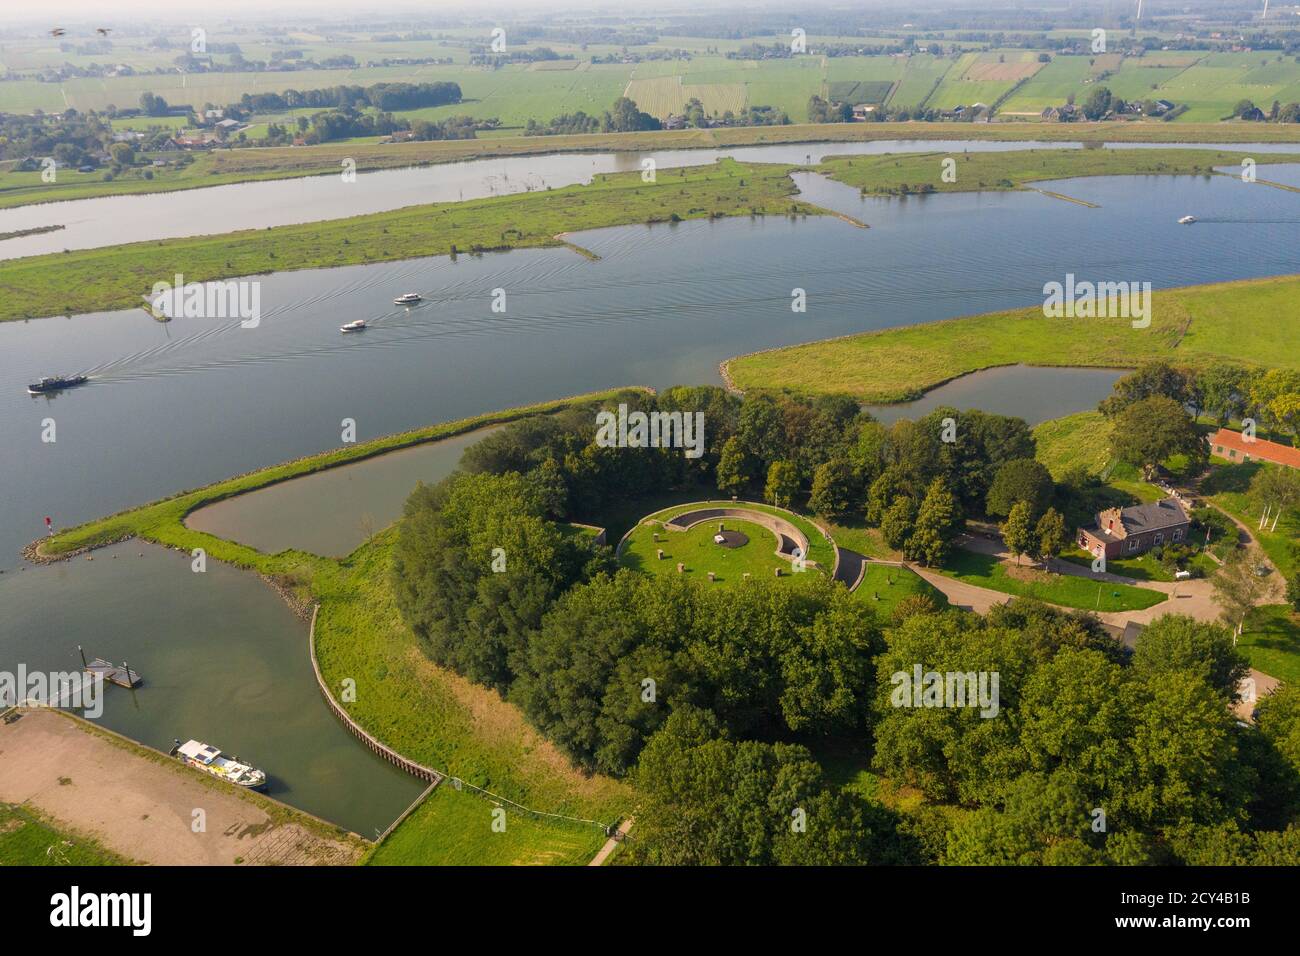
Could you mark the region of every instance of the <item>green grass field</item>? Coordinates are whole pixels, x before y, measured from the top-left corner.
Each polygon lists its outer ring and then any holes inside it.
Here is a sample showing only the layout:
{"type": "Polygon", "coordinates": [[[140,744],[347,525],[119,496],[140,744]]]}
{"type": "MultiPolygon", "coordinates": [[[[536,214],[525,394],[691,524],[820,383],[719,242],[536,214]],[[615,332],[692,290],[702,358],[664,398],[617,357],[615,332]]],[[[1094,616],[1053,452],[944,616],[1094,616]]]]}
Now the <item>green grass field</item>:
{"type": "Polygon", "coordinates": [[[130,864],[129,860],[103,847],[95,841],[62,831],[34,811],[24,806],[0,803],[0,866],[105,866],[130,864]]]}
{"type": "Polygon", "coordinates": [[[442,784],[363,861],[368,865],[421,866],[586,865],[605,841],[604,833],[593,827],[565,823],[545,822],[521,813],[506,812],[504,830],[493,830],[495,803],[465,791],[458,792],[449,784],[442,784]]]}
{"type": "MultiPolygon", "coordinates": [[[[1023,184],[1039,181],[1114,175],[1206,175],[1223,166],[1239,167],[1247,154],[1223,150],[1173,149],[1154,150],[1116,149],[1059,150],[1021,150],[950,154],[940,152],[829,157],[814,169],[867,194],[892,193],[905,184],[914,190],[923,185],[941,192],[957,192],[1023,188],[1023,184]],[[943,160],[950,157],[956,161],[954,182],[943,181],[943,160]]],[[[1300,152],[1270,156],[1269,161],[1300,163],[1300,152]]]]}
{"type": "Polygon", "coordinates": [[[964,53],[946,73],[940,85],[925,102],[926,108],[947,109],[981,103],[990,107],[1018,83],[1033,76],[1041,67],[1034,52],[1019,50],[996,51],[964,53]]]}
{"type": "Polygon", "coordinates": [[[663,530],[659,525],[638,527],[628,539],[620,560],[626,567],[652,574],[673,575],[679,562],[685,565],[685,574],[692,579],[707,582],[709,572],[715,573],[715,583],[738,584],[747,573],[754,578],[771,579],[778,567],[785,576],[791,576],[791,563],[774,554],[777,543],[774,533],[758,524],[735,518],[720,519],[727,529],[747,535],[748,542],[735,548],[718,545],[713,540],[719,521],[704,522],[684,532],[663,530]],[[655,553],[661,548],[665,556],[660,560],[655,553]]]}
{"type": "MultiPolygon", "coordinates": [[[[789,521],[801,530],[809,541],[809,553],[806,557],[808,565],[824,569],[829,575],[834,565],[834,548],[824,537],[812,521],[795,513],[758,502],[749,501],[733,502],[729,500],[696,500],[687,504],[674,505],[651,513],[646,513],[638,521],[632,535],[638,539],[638,551],[646,556],[644,563],[657,562],[654,549],[663,545],[654,545],[651,532],[658,529],[644,527],[644,521],[666,521],[679,514],[705,506],[739,507],[774,515],[789,521]],[[645,531],[643,542],[639,536],[645,531]]],[[[774,548],[775,542],[771,532],[764,532],[774,548]]],[[[670,563],[674,574],[676,561],[669,562],[666,557],[663,563],[670,563]]],[[[711,533],[704,538],[708,545],[712,546],[711,533]]],[[[750,535],[751,545],[756,542],[757,535],[750,535]]],[[[736,519],[718,519],[727,522],[736,519]]],[[[661,530],[660,537],[665,537],[661,530]]]]}
{"type": "Polygon", "coordinates": [[[1036,456],[1058,481],[1073,468],[1084,467],[1092,475],[1101,475],[1110,463],[1109,444],[1111,425],[1100,412],[1088,411],[1043,422],[1032,429],[1036,443],[1036,456]]]}
{"type": "Polygon", "coordinates": [[[1279,466],[1259,462],[1243,463],[1230,463],[1220,459],[1212,459],[1212,472],[1202,482],[1201,489],[1213,503],[1245,525],[1283,577],[1289,579],[1300,571],[1300,518],[1294,510],[1283,515],[1274,529],[1271,521],[1260,530],[1261,505],[1250,498],[1247,491],[1252,477],[1262,468],[1274,468],[1279,466]]]}
{"type": "Polygon", "coordinates": [[[1269,605],[1255,608],[1247,617],[1243,633],[1238,642],[1238,647],[1250,660],[1251,666],[1271,676],[1292,684],[1300,681],[1300,617],[1287,605],[1269,605]]]}
{"type": "Polygon", "coordinates": [[[1017,577],[994,556],[957,549],[941,572],[963,582],[1018,596],[1029,597],[1066,607],[1105,612],[1137,610],[1153,606],[1167,599],[1162,592],[1126,585],[1097,582],[1081,577],[1045,572],[1030,568],[1028,564],[1021,566],[1025,577],[1017,577]]]}
{"type": "Polygon", "coordinates": [[[1220,358],[1258,366],[1300,368],[1300,351],[1277,348],[1279,342],[1300,341],[1300,277],[1290,276],[1155,291],[1151,327],[1137,330],[1125,319],[1045,319],[1041,306],[868,333],[734,358],[724,363],[734,385],[742,390],[773,388],[805,393],[848,392],[867,402],[903,402],[959,375],[994,366],[1020,364],[1051,366],[1132,367],[1150,359],[1165,358],[1196,366],[1220,358]]]}
{"type": "Polygon", "coordinates": [[[877,611],[883,620],[888,620],[897,604],[906,598],[916,595],[928,595],[940,609],[948,603],[945,595],[915,573],[907,569],[877,564],[869,564],[860,585],[853,593],[856,599],[877,611]]]}

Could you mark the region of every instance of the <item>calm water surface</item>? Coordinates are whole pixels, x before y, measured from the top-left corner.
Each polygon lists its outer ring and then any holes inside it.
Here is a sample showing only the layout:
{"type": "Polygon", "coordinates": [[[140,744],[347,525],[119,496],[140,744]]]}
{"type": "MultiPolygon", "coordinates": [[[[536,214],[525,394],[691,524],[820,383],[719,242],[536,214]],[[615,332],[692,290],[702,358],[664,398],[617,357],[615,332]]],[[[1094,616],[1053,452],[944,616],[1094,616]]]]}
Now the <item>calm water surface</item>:
{"type": "MultiPolygon", "coordinates": [[[[433,202],[454,201],[587,183],[598,173],[640,171],[643,159],[653,159],[659,168],[710,164],[723,155],[753,162],[794,163],[816,162],[826,156],[913,152],[979,152],[1039,148],[1080,148],[1078,143],[904,140],[855,143],[809,143],[713,149],[564,154],[486,159],[361,174],[350,184],[333,175],[236,184],[164,193],[109,197],[32,205],[0,210],[0,234],[51,225],[65,226],[59,231],[0,241],[0,259],[146,240],[224,233],[238,230],[341,218],[433,202]]],[[[1290,149],[1286,144],[1221,147],[1261,153],[1290,149]]],[[[1164,149],[1166,144],[1133,144],[1164,149]]]]}
{"type": "Polygon", "coordinates": [[[79,668],[78,643],[88,655],[127,661],[145,680],[135,692],[109,686],[105,691],[102,725],[165,752],[176,739],[199,739],[244,757],[269,773],[268,794],[369,837],[387,825],[417,796],[423,785],[362,748],[327,709],[312,674],[307,647],[307,628],[258,577],[212,561],[203,574],[192,573],[188,556],[136,540],[94,552],[94,558],[0,575],[0,605],[3,609],[1,669],[23,660],[29,669],[71,671],[79,668]]]}
{"type": "Polygon", "coordinates": [[[375,533],[400,518],[404,503],[417,483],[434,484],[453,472],[466,448],[498,429],[492,427],[386,454],[285,482],[209,505],[190,514],[186,519],[187,526],[272,553],[291,548],[331,557],[345,557],[375,533]]]}
{"type": "Polygon", "coordinates": [[[916,401],[891,405],[867,406],[867,410],[887,426],[902,418],[915,420],[939,407],[948,406],[961,410],[978,409],[991,413],[1019,417],[1032,425],[1094,407],[1111,393],[1113,383],[1125,373],[1119,370],[1080,368],[1046,368],[1019,365],[982,370],[956,379],[932,390],[916,401]]]}

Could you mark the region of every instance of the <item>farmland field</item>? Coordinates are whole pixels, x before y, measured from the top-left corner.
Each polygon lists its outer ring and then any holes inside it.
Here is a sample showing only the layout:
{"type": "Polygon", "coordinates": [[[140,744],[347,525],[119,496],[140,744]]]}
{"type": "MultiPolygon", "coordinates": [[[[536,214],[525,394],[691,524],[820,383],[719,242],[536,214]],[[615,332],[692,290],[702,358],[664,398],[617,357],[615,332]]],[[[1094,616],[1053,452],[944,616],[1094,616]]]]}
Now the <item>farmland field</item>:
{"type": "Polygon", "coordinates": [[[1030,51],[991,51],[984,53],[965,53],[948,72],[939,87],[925,105],[937,109],[951,109],[960,105],[970,105],[977,102],[991,105],[1020,81],[1030,79],[1042,66],[1037,60],[1037,54],[1030,51]]]}
{"type": "Polygon", "coordinates": [[[888,104],[892,107],[906,107],[911,108],[921,106],[949,70],[955,68],[953,60],[917,53],[906,60],[901,79],[888,104]]]}
{"type": "Polygon", "coordinates": [[[1071,94],[1077,95],[1090,74],[1088,58],[1079,56],[1055,56],[1050,63],[1046,64],[1002,106],[999,112],[1005,114],[1028,113],[1037,114],[1049,106],[1061,106],[1071,94]]]}

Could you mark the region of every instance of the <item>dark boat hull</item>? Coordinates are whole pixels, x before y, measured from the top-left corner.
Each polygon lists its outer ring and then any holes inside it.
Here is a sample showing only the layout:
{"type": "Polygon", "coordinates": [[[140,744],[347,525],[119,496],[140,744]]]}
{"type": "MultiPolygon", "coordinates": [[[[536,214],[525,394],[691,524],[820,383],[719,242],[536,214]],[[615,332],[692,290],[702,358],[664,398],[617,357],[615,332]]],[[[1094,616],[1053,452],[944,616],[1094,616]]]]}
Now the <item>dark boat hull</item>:
{"type": "Polygon", "coordinates": [[[58,379],[29,384],[28,389],[29,394],[47,394],[82,385],[89,380],[84,376],[77,376],[69,379],[58,379]]]}

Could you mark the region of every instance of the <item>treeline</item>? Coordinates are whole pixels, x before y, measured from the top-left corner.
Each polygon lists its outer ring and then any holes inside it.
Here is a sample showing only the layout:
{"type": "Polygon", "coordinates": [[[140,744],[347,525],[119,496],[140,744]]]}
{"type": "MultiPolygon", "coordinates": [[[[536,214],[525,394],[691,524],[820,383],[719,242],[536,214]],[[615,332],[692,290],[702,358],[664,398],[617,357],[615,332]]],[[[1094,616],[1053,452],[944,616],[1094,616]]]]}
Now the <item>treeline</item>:
{"type": "Polygon", "coordinates": [[[462,94],[458,83],[439,81],[430,83],[380,83],[368,87],[344,85],[321,89],[301,91],[291,89],[283,92],[246,93],[230,108],[246,116],[255,113],[270,113],[303,108],[355,108],[372,107],[381,111],[418,109],[461,102],[462,94]]]}
{"type": "Polygon", "coordinates": [[[553,119],[548,124],[540,124],[531,119],[527,122],[524,135],[558,135],[601,132],[632,132],[662,129],[662,123],[655,117],[640,110],[634,101],[626,97],[618,97],[610,110],[605,111],[600,118],[578,111],[572,114],[564,114],[553,119]]]}

